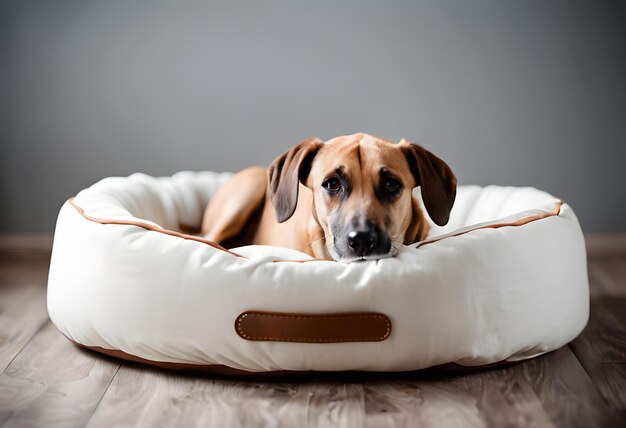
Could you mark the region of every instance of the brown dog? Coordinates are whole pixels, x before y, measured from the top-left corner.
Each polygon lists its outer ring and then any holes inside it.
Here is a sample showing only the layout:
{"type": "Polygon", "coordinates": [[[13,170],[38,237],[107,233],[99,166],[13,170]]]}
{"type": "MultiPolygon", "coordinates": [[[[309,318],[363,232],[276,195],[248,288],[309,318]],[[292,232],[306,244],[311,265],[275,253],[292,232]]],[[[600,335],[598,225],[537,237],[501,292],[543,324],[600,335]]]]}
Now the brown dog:
{"type": "Polygon", "coordinates": [[[227,246],[254,244],[290,247],[315,257],[346,262],[395,256],[403,244],[410,244],[425,238],[429,227],[416,199],[412,195],[413,188],[420,186],[424,205],[432,220],[439,225],[446,225],[456,194],[456,178],[446,163],[422,147],[402,140],[398,145],[363,133],[335,138],[324,143],[317,139],[310,139],[295,146],[274,161],[267,171],[261,168],[249,168],[233,176],[212,198],[205,212],[201,231],[206,238],[227,246]]]}

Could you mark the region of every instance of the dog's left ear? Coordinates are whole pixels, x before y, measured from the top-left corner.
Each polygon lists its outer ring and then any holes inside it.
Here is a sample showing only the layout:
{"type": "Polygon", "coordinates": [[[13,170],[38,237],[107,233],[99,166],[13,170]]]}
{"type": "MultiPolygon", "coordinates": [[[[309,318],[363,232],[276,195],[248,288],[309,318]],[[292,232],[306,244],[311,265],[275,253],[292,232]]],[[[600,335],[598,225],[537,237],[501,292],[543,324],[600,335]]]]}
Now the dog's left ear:
{"type": "Polygon", "coordinates": [[[402,140],[399,144],[408,162],[411,171],[416,181],[416,186],[421,185],[421,192],[424,205],[430,217],[437,225],[442,226],[448,223],[450,213],[456,197],[456,187],[457,181],[455,176],[448,165],[442,160],[427,150],[418,145],[402,140]]]}
{"type": "Polygon", "coordinates": [[[299,187],[299,182],[305,182],[309,174],[312,162],[319,149],[322,147],[323,142],[317,138],[312,138],[298,144],[285,153],[274,160],[268,170],[268,176],[271,200],[276,212],[277,221],[281,223],[289,219],[295,211],[297,203],[299,187]]]}

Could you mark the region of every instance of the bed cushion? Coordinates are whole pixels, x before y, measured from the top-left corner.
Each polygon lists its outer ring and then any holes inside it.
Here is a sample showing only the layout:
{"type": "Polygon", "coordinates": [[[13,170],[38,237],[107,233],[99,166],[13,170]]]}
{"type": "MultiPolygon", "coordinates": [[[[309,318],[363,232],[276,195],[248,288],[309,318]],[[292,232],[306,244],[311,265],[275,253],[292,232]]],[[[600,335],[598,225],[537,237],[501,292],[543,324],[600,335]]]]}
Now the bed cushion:
{"type": "Polygon", "coordinates": [[[279,247],[253,246],[227,249],[188,232],[200,225],[205,205],[230,174],[182,172],[170,177],[154,178],[143,174],[104,179],[64,203],[57,221],[48,286],[48,311],[55,326],[73,342],[108,354],[169,367],[235,372],[318,371],[360,370],[369,371],[405,371],[449,363],[472,366],[527,359],[561,347],[580,333],[588,320],[589,300],[584,239],[576,217],[570,206],[547,193],[532,188],[460,186],[449,223],[444,227],[433,226],[428,240],[404,247],[396,258],[347,264],[315,259],[297,251],[279,247]]]}

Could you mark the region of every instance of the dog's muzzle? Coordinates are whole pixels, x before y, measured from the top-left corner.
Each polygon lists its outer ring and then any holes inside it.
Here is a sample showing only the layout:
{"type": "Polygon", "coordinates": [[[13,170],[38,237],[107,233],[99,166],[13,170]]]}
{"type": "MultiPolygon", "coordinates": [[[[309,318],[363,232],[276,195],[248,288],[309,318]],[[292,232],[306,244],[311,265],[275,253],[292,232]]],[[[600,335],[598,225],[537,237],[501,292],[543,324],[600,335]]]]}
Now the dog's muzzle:
{"type": "Polygon", "coordinates": [[[386,233],[382,232],[378,226],[374,225],[369,225],[365,228],[351,229],[346,232],[341,242],[336,242],[336,249],[341,258],[353,260],[364,259],[379,258],[376,256],[385,256],[389,254],[391,247],[391,243],[389,238],[386,233]]]}

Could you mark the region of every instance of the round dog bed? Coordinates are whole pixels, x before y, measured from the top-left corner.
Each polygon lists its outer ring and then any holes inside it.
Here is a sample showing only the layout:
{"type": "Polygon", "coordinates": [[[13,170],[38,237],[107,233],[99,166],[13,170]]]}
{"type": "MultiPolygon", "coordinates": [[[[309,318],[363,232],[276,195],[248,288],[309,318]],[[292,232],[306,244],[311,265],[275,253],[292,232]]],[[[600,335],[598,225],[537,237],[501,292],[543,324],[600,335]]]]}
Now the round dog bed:
{"type": "Polygon", "coordinates": [[[532,188],[460,186],[449,224],[444,227],[433,226],[429,239],[403,248],[396,258],[348,264],[315,259],[290,249],[254,245],[228,250],[192,234],[201,222],[203,210],[212,194],[227,180],[228,174],[182,172],[168,178],[154,178],[139,173],[126,178],[106,178],[64,203],[57,221],[48,286],[48,308],[51,320],[64,335],[77,344],[119,357],[170,367],[212,370],[226,372],[325,371],[353,370],[374,371],[403,371],[450,363],[471,366],[526,359],[559,348],[579,334],[587,322],[589,302],[584,239],[572,208],[546,193],[532,188]]]}

